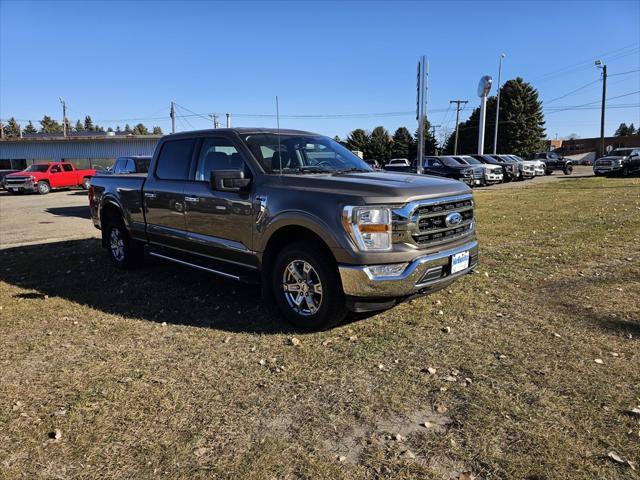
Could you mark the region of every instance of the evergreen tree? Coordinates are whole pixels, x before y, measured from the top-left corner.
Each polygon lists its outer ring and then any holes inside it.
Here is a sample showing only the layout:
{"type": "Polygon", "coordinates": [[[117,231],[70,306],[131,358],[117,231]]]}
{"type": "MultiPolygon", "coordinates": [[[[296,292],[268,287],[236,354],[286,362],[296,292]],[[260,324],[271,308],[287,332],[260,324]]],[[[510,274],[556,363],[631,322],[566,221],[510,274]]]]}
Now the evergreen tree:
{"type": "Polygon", "coordinates": [[[391,148],[391,157],[396,158],[404,158],[408,159],[412,158],[412,154],[414,147],[414,140],[409,131],[406,127],[399,127],[395,132],[393,136],[391,148]]]}
{"type": "Polygon", "coordinates": [[[33,134],[37,133],[37,129],[36,129],[31,121],[30,120],[28,124],[23,131],[23,134],[33,134]]]}
{"type": "Polygon", "coordinates": [[[62,126],[58,122],[54,120],[49,116],[45,115],[40,121],[41,127],[40,131],[43,133],[53,134],[56,133],[62,133],[62,126]]]}
{"type": "Polygon", "coordinates": [[[619,126],[615,132],[614,136],[624,136],[629,135],[629,127],[624,122],[619,125],[619,126]]]}
{"type": "Polygon", "coordinates": [[[128,123],[125,125],[124,132],[125,132],[129,134],[130,132],[131,134],[131,128],[128,123]]]}
{"type": "Polygon", "coordinates": [[[86,115],[84,121],[84,130],[89,131],[94,131],[95,129],[93,122],[90,116],[86,115]]]}
{"type": "Polygon", "coordinates": [[[148,133],[149,133],[147,128],[144,124],[140,123],[133,128],[132,133],[135,135],[148,135],[148,133]]]}
{"type": "Polygon", "coordinates": [[[103,126],[97,125],[94,127],[94,131],[99,132],[104,132],[105,130],[103,126]]]}
{"type": "Polygon", "coordinates": [[[113,132],[113,128],[112,127],[108,127],[107,130],[107,132],[113,132]]]}
{"type": "Polygon", "coordinates": [[[8,138],[15,137],[20,137],[20,126],[14,117],[11,117],[8,121],[7,125],[3,127],[4,132],[4,136],[8,138]]]}
{"type": "Polygon", "coordinates": [[[84,131],[84,126],[82,122],[79,121],[81,120],[77,120],[75,124],[74,130],[77,132],[81,132],[84,131]]]}
{"type": "Polygon", "coordinates": [[[369,153],[370,154],[369,158],[385,162],[390,158],[391,148],[391,141],[389,133],[384,127],[378,125],[372,132],[370,136],[369,153]]]}
{"type": "MultiPolygon", "coordinates": [[[[430,122],[427,120],[425,120],[424,135],[424,155],[432,155],[436,154],[438,147],[438,143],[435,137],[434,137],[430,122]]],[[[419,132],[416,129],[415,138],[411,154],[411,159],[416,158],[417,156],[417,148],[419,132]]]]}
{"type": "MultiPolygon", "coordinates": [[[[532,152],[544,150],[545,142],[544,116],[542,112],[542,104],[538,97],[538,92],[528,83],[519,77],[508,81],[501,87],[500,120],[497,149],[498,153],[508,153],[525,156],[532,152]]],[[[459,123],[458,153],[463,154],[476,152],[478,147],[477,143],[479,123],[479,108],[475,108],[467,121],[459,123]]],[[[496,96],[488,98],[486,111],[484,152],[493,151],[493,140],[495,124],[496,102],[496,96]]],[[[444,149],[446,153],[452,154],[454,150],[455,129],[447,140],[444,149]]]]}
{"type": "Polygon", "coordinates": [[[116,131],[117,132],[121,132],[121,127],[118,125],[117,124],[116,131]]]}
{"type": "Polygon", "coordinates": [[[349,150],[354,151],[369,152],[369,147],[370,139],[368,134],[362,129],[354,129],[348,136],[346,141],[346,145],[349,150]]]}
{"type": "Polygon", "coordinates": [[[155,135],[162,135],[163,133],[161,127],[157,126],[154,126],[152,132],[155,135]]]}
{"type": "Polygon", "coordinates": [[[628,128],[628,135],[633,135],[637,133],[639,133],[638,132],[635,127],[633,123],[631,123],[628,128]]]}

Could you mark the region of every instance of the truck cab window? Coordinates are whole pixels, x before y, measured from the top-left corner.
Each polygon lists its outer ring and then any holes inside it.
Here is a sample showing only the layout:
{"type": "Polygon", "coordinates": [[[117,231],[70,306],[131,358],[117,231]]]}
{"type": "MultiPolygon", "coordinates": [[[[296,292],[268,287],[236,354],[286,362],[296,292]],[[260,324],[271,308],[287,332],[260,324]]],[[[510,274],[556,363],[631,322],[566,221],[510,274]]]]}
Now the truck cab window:
{"type": "Polygon", "coordinates": [[[159,155],[156,168],[156,175],[159,179],[172,180],[187,180],[192,155],[194,146],[194,139],[185,139],[183,140],[174,140],[165,142],[159,155]]]}
{"type": "Polygon", "coordinates": [[[244,170],[246,177],[250,177],[250,171],[246,166],[242,157],[230,140],[223,138],[206,138],[203,142],[199,157],[195,175],[195,180],[208,182],[212,171],[225,170],[244,170]]]}
{"type": "Polygon", "coordinates": [[[62,167],[64,172],[69,172],[73,171],[73,169],[71,165],[67,164],[63,164],[62,167]]]}

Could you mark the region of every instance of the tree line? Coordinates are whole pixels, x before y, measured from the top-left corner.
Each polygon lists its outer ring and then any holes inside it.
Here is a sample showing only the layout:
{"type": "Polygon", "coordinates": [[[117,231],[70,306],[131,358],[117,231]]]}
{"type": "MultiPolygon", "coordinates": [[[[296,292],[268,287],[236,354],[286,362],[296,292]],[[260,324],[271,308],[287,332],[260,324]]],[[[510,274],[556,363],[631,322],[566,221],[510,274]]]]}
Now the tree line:
{"type": "Polygon", "coordinates": [[[640,135],[640,127],[636,129],[636,128],[633,123],[627,126],[627,124],[623,122],[619,126],[615,132],[614,136],[623,136],[636,135],[640,135]]]}
{"type": "MultiPolygon", "coordinates": [[[[544,120],[542,105],[537,91],[528,83],[519,77],[504,83],[500,90],[500,112],[497,147],[498,153],[509,153],[523,156],[533,152],[546,150],[544,120]]],[[[414,159],[417,155],[417,131],[413,134],[405,127],[399,127],[392,136],[384,127],[380,126],[368,132],[363,129],[356,129],[349,133],[346,140],[336,139],[351,150],[362,151],[365,159],[373,159],[385,162],[391,158],[401,158],[414,159]]],[[[479,108],[475,108],[468,119],[458,125],[458,154],[477,153],[477,146],[479,123],[479,108]]],[[[442,145],[438,145],[428,120],[425,124],[425,154],[430,155],[439,153],[454,154],[456,132],[454,127],[442,145]]],[[[487,98],[484,151],[493,151],[493,144],[497,96],[487,98]]]]}
{"type": "MultiPolygon", "coordinates": [[[[72,126],[68,119],[66,120],[67,124],[67,132],[125,132],[134,135],[146,135],[150,134],[159,135],[163,134],[162,129],[158,126],[152,127],[151,132],[142,122],[132,127],[128,124],[125,125],[123,130],[118,124],[115,129],[109,127],[106,129],[102,126],[95,124],[89,115],[84,117],[84,121],[78,120],[72,126]]],[[[37,133],[54,134],[59,134],[63,133],[63,124],[46,115],[38,122],[41,128],[36,128],[30,119],[28,123],[23,129],[13,116],[11,117],[3,128],[3,133],[6,138],[12,138],[20,137],[21,134],[33,134],[37,133]]]]}

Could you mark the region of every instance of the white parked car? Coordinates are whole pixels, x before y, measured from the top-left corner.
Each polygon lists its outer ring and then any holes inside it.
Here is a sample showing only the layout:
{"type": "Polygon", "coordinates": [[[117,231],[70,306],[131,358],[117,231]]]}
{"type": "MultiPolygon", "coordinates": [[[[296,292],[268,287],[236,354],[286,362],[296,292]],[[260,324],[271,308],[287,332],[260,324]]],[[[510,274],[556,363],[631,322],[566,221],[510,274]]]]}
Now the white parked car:
{"type": "Polygon", "coordinates": [[[460,160],[469,165],[479,166],[483,167],[484,171],[484,184],[494,184],[503,182],[503,170],[502,166],[489,164],[486,164],[470,156],[466,155],[462,155],[460,156],[455,156],[455,158],[460,160]]]}
{"type": "Polygon", "coordinates": [[[389,160],[386,165],[389,166],[410,166],[410,163],[408,159],[402,158],[395,158],[389,160]]]}
{"type": "Polygon", "coordinates": [[[516,155],[509,155],[510,157],[519,162],[521,162],[525,165],[532,165],[534,170],[534,176],[545,176],[546,166],[544,162],[540,160],[525,160],[520,157],[516,155]]]}

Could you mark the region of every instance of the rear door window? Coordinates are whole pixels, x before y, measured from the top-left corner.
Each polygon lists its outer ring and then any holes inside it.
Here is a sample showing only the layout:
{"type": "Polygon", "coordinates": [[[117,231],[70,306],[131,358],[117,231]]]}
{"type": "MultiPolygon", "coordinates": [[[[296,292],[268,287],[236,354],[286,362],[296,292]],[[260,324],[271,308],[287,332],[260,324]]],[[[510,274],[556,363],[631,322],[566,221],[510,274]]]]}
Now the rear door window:
{"type": "Polygon", "coordinates": [[[63,171],[68,172],[74,171],[71,165],[67,164],[62,164],[63,171]]]}
{"type": "Polygon", "coordinates": [[[158,157],[155,175],[160,179],[169,180],[187,180],[189,176],[189,170],[195,142],[195,139],[184,139],[182,140],[171,140],[164,143],[158,157]]]}

